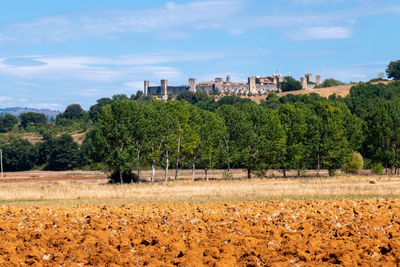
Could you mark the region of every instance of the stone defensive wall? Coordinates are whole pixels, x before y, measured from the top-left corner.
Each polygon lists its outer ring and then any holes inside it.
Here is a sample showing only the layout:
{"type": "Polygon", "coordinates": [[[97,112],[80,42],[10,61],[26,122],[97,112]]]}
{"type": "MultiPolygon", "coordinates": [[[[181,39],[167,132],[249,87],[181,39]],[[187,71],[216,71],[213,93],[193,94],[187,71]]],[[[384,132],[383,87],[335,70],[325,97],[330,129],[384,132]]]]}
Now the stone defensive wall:
{"type": "MultiPolygon", "coordinates": [[[[229,74],[225,80],[221,78],[217,78],[213,81],[208,81],[200,83],[197,83],[197,79],[191,77],[188,81],[188,85],[176,86],[168,86],[168,80],[160,80],[160,86],[151,86],[149,81],[144,81],[144,95],[156,95],[161,96],[164,100],[168,99],[168,94],[178,94],[183,91],[198,92],[205,92],[209,94],[222,93],[220,94],[249,95],[265,95],[271,92],[279,92],[278,84],[284,80],[281,74],[275,74],[271,76],[261,77],[255,76],[249,77],[247,83],[243,82],[236,83],[231,81],[229,74]]],[[[321,83],[321,76],[316,74],[316,82],[312,82],[312,74],[305,74],[305,76],[300,79],[303,89],[309,89],[321,83]]]]}

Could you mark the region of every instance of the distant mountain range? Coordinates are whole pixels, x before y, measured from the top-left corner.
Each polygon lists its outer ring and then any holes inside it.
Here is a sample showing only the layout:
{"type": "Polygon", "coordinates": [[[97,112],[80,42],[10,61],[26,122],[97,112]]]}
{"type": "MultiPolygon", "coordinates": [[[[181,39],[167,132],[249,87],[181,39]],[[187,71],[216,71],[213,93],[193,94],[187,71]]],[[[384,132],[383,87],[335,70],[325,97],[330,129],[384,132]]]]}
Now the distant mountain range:
{"type": "Polygon", "coordinates": [[[48,119],[55,118],[61,112],[47,109],[43,109],[25,108],[17,107],[14,107],[10,108],[0,108],[0,114],[2,115],[7,114],[11,114],[15,116],[19,116],[21,113],[32,112],[44,114],[48,119]]]}

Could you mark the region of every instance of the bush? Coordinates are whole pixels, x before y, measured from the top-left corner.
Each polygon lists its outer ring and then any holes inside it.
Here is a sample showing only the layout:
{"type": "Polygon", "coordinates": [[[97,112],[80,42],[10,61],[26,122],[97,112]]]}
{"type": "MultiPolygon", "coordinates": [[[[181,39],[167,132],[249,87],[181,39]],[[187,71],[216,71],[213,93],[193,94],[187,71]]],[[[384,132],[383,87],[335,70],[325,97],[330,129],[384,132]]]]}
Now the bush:
{"type": "Polygon", "coordinates": [[[228,172],[226,169],[223,174],[223,179],[227,180],[231,180],[233,177],[233,176],[232,172],[228,172]]]}
{"type": "Polygon", "coordinates": [[[383,165],[380,163],[378,163],[374,165],[371,170],[373,174],[382,174],[384,169],[383,165]]]}
{"type": "Polygon", "coordinates": [[[356,152],[354,152],[351,154],[346,158],[344,163],[342,169],[345,173],[357,174],[358,173],[363,169],[364,163],[363,158],[361,154],[356,152]]]}
{"type": "MultiPolygon", "coordinates": [[[[138,178],[137,174],[130,172],[123,172],[122,175],[122,183],[129,183],[138,182],[138,178]]],[[[109,177],[109,183],[113,184],[116,183],[121,183],[120,172],[118,171],[114,171],[109,177]]]]}

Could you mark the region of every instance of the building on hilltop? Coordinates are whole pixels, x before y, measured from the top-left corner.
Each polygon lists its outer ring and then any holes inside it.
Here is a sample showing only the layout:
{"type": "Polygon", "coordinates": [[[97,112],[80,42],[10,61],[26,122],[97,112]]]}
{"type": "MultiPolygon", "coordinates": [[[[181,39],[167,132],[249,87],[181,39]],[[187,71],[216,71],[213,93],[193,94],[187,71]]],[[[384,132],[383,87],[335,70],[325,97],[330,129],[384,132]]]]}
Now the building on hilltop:
{"type": "Polygon", "coordinates": [[[315,77],[316,79],[314,83],[313,80],[313,75],[310,73],[308,73],[303,76],[305,77],[301,77],[300,80],[303,89],[313,89],[316,85],[320,85],[322,83],[321,81],[321,77],[320,75],[316,75],[315,77]]]}
{"type": "Polygon", "coordinates": [[[229,74],[225,79],[217,77],[214,81],[208,81],[197,83],[197,78],[189,78],[188,85],[178,86],[168,86],[168,80],[161,80],[160,86],[151,86],[149,81],[144,81],[144,95],[152,95],[159,96],[164,100],[168,99],[168,94],[178,94],[183,91],[200,92],[205,92],[209,94],[218,94],[216,93],[239,95],[255,95],[257,94],[262,95],[272,91],[279,92],[278,83],[283,81],[283,78],[281,74],[273,74],[275,75],[263,77],[253,76],[248,78],[248,82],[232,82],[229,74]]]}

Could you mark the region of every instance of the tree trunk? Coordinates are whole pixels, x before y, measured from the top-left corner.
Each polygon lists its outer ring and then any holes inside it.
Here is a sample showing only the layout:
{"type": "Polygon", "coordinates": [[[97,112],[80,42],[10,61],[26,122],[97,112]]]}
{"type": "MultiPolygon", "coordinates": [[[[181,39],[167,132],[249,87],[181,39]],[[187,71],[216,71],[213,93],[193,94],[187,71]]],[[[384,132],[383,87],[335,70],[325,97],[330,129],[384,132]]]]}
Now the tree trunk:
{"type": "Polygon", "coordinates": [[[153,159],[152,164],[152,171],[151,178],[151,182],[154,183],[155,173],[155,164],[153,159]]]}
{"type": "Polygon", "coordinates": [[[174,179],[177,180],[178,174],[179,160],[180,148],[181,140],[182,139],[178,138],[178,146],[177,153],[178,151],[176,159],[175,175],[174,179]]]}
{"type": "Polygon", "coordinates": [[[166,161],[165,176],[165,182],[169,181],[168,180],[168,176],[169,164],[169,159],[168,150],[166,153],[166,161]]]}
{"type": "Polygon", "coordinates": [[[318,152],[317,157],[317,177],[320,177],[320,156],[318,152]]]}
{"type": "Polygon", "coordinates": [[[123,183],[122,170],[119,171],[120,177],[120,183],[122,184],[123,183]]]}
{"type": "Polygon", "coordinates": [[[250,179],[251,177],[251,171],[248,167],[247,172],[247,178],[250,179]]]}
{"type": "Polygon", "coordinates": [[[298,179],[300,176],[300,170],[298,170],[297,175],[298,179]]]}
{"type": "Polygon", "coordinates": [[[192,181],[196,180],[195,179],[195,163],[192,163],[192,181]]]}
{"type": "MultiPolygon", "coordinates": [[[[141,183],[141,177],[140,162],[140,149],[137,154],[138,163],[137,164],[138,181],[138,183],[141,183]]],[[[133,183],[132,177],[131,179],[131,183],[133,183]]]]}
{"type": "Polygon", "coordinates": [[[206,181],[209,181],[208,174],[208,170],[209,169],[205,168],[205,175],[206,181]]]}
{"type": "Polygon", "coordinates": [[[287,174],[286,173],[286,169],[283,169],[283,177],[286,178],[287,174]]]}

